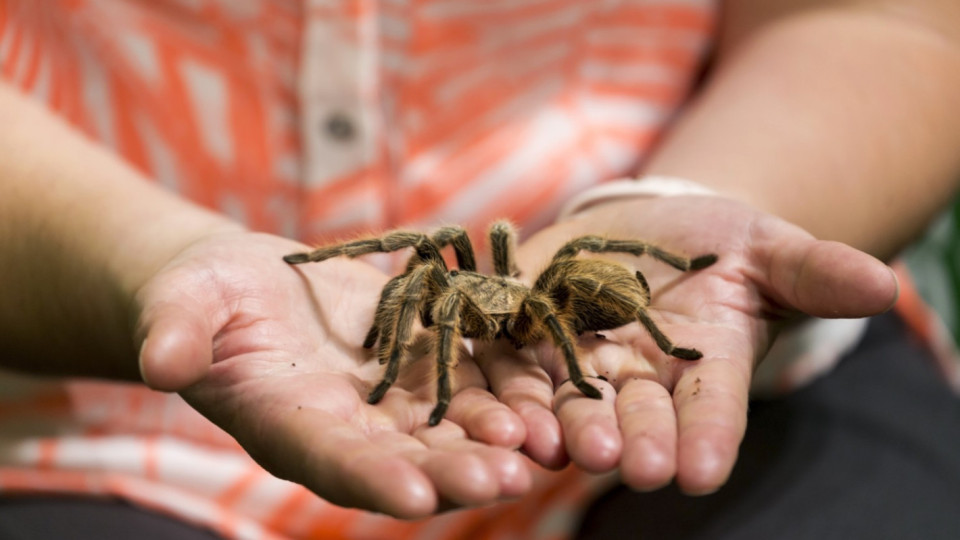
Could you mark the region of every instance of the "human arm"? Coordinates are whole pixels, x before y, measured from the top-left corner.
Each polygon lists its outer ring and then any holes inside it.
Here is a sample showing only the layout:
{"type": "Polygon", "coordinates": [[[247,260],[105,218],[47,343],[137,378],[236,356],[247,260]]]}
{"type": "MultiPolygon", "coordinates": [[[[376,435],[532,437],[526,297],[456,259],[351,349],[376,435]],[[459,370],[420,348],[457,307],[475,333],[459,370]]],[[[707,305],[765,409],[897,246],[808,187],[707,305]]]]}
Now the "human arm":
{"type": "Polygon", "coordinates": [[[402,380],[378,407],[365,403],[365,392],[379,380],[380,372],[359,347],[386,276],[362,262],[341,260],[297,270],[282,262],[283,255],[306,247],[290,240],[253,232],[157,188],[121,161],[9,87],[0,83],[0,292],[0,362],[4,367],[50,376],[77,375],[136,381],[143,377],[154,389],[179,391],[189,403],[232,435],[269,471],[307,486],[332,502],[407,517],[420,517],[444,507],[487,503],[524,492],[530,479],[511,447],[523,439],[522,426],[483,389],[483,379],[464,361],[463,390],[455,396],[446,422],[431,430],[422,430],[433,400],[417,392],[422,382],[402,380]]]}
{"type": "Polygon", "coordinates": [[[949,0],[924,0],[919,2],[794,0],[774,2],[735,0],[725,2],[719,55],[708,82],[644,168],[646,174],[686,177],[799,225],[820,239],[841,241],[886,260],[920,233],[956,191],[960,157],[960,124],[955,120],[960,112],[960,5],[949,0]]]}
{"type": "MultiPolygon", "coordinates": [[[[241,230],[237,224],[178,199],[144,180],[140,174],[45,111],[0,80],[0,201],[0,282],[4,283],[3,301],[0,306],[2,360],[5,366],[42,374],[99,376],[129,380],[140,380],[136,359],[139,349],[130,330],[136,317],[131,300],[139,287],[186,243],[210,233],[241,230]]],[[[209,363],[185,358],[182,365],[152,373],[158,389],[177,389],[199,378],[209,363]]]]}
{"type": "MultiPolygon", "coordinates": [[[[955,149],[960,145],[960,127],[955,121],[960,91],[960,50],[955,2],[770,2],[736,1],[725,4],[721,45],[713,68],[694,101],[646,163],[643,173],[690,178],[718,192],[722,197],[637,198],[604,203],[539,234],[525,244],[526,269],[535,271],[556,247],[573,235],[592,233],[643,238],[695,256],[705,251],[719,253],[718,265],[681,278],[649,265],[655,312],[668,321],[664,330],[688,339],[706,354],[699,363],[681,364],[648,349],[614,349],[608,344],[585,344],[583,361],[595,372],[611,363],[624,370],[617,398],[596,402],[570,398],[569,388],[562,388],[555,401],[548,379],[519,391],[520,383],[509,385],[507,400],[528,419],[553,406],[559,420],[550,426],[543,421],[528,444],[542,460],[557,459],[554,442],[562,430],[570,458],[592,470],[607,470],[618,465],[625,481],[638,489],[652,489],[674,478],[689,493],[707,493],[721,486],[733,466],[746,421],[747,395],[752,368],[762,357],[783,320],[800,311],[819,316],[865,316],[888,308],[896,294],[896,282],[882,263],[830,239],[887,259],[917,234],[953,194],[960,167],[955,149]],[[667,292],[657,295],[657,285],[676,279],[667,292]],[[712,387],[693,396],[698,379],[712,387]]],[[[649,344],[648,337],[613,334],[628,344],[649,344]]]]}

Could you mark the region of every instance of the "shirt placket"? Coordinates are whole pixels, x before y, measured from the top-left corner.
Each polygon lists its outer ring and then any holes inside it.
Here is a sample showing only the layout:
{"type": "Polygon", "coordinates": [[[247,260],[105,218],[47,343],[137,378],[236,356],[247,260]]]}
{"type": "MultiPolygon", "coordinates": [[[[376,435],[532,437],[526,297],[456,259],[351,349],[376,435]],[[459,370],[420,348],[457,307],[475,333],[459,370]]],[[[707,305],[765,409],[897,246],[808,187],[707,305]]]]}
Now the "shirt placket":
{"type": "MultiPolygon", "coordinates": [[[[378,45],[375,0],[308,0],[304,32],[299,91],[301,109],[303,161],[303,181],[308,193],[322,192],[333,185],[345,180],[370,182],[365,173],[371,174],[379,158],[378,69],[378,45]]],[[[353,222],[373,224],[382,221],[383,209],[378,197],[371,197],[368,203],[358,204],[357,197],[363,197],[355,192],[349,202],[349,215],[329,216],[338,228],[353,222]]],[[[327,216],[320,216],[322,222],[327,216]]]]}

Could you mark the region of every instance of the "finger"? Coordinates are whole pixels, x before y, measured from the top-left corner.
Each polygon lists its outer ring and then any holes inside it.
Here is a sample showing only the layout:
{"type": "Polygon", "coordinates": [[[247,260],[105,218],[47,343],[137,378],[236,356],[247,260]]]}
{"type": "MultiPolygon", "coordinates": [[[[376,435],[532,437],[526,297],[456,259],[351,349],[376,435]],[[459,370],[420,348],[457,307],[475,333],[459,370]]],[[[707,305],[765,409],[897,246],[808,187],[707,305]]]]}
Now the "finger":
{"type": "Polygon", "coordinates": [[[476,348],[475,359],[483,371],[494,395],[522,419],[526,436],[522,446],[523,451],[538,464],[551,469],[560,469],[568,463],[560,423],[553,411],[554,388],[551,379],[535,360],[533,347],[518,351],[502,339],[476,348]]]}
{"type": "Polygon", "coordinates": [[[774,297],[783,303],[813,316],[833,318],[840,317],[862,317],[876,315],[891,308],[897,298],[899,289],[896,277],[892,269],[874,257],[839,242],[821,241],[808,239],[800,241],[767,243],[765,250],[769,255],[766,271],[769,276],[769,286],[774,297]]]}
{"type": "MultiPolygon", "coordinates": [[[[489,444],[514,449],[524,443],[525,429],[521,418],[487,391],[476,387],[469,387],[458,391],[452,398],[444,419],[463,428],[470,438],[489,444]]],[[[427,424],[428,417],[436,406],[436,399],[431,392],[412,392],[394,385],[368,415],[374,425],[403,433],[411,433],[427,424]]]]}
{"type": "Polygon", "coordinates": [[[526,438],[526,430],[522,418],[505,404],[500,402],[488,391],[477,388],[466,388],[455,395],[452,400],[446,418],[464,429],[471,439],[506,448],[518,448],[526,438]]]}
{"type": "MultiPolygon", "coordinates": [[[[458,426],[447,420],[434,427],[422,427],[413,434],[431,450],[439,450],[459,455],[472,455],[481,459],[492,476],[496,487],[495,496],[499,499],[518,497],[528,492],[532,485],[532,474],[520,454],[506,449],[492,446],[466,438],[466,432],[458,426]]],[[[489,497],[490,493],[483,491],[474,494],[474,498],[489,497]]],[[[478,502],[489,502],[488,498],[478,502]]]]}
{"type": "MultiPolygon", "coordinates": [[[[400,456],[418,468],[434,488],[438,497],[438,503],[446,507],[473,506],[495,502],[499,494],[498,480],[495,474],[482,458],[474,454],[429,447],[414,437],[396,432],[382,432],[375,435],[373,439],[376,443],[393,449],[400,456]],[[417,446],[409,444],[412,440],[417,446]]],[[[429,429],[439,428],[439,425],[429,429]]]]}
{"type": "Polygon", "coordinates": [[[558,389],[555,399],[555,410],[565,436],[567,451],[572,461],[587,472],[600,473],[612,470],[621,459],[622,441],[615,406],[616,391],[613,387],[602,379],[591,378],[589,383],[601,391],[602,399],[594,399],[585,396],[569,381],[563,383],[558,389]]]}
{"type": "MultiPolygon", "coordinates": [[[[241,441],[262,464],[275,475],[304,485],[326,500],[341,506],[367,509],[406,519],[425,517],[434,512],[438,504],[438,490],[452,490],[448,483],[455,483],[455,478],[447,479],[436,469],[446,465],[464,465],[456,460],[440,458],[433,461],[420,457],[424,452],[422,444],[412,437],[400,436],[387,440],[372,439],[345,421],[319,410],[304,408],[276,416],[268,432],[256,437],[259,441],[241,441]]],[[[461,470],[451,475],[470,476],[461,470]]],[[[477,470],[477,466],[466,466],[464,470],[477,470]]]]}
{"type": "Polygon", "coordinates": [[[674,390],[673,398],[677,414],[677,481],[681,489],[688,494],[697,495],[712,493],[726,482],[733,467],[746,427],[746,420],[751,362],[747,360],[735,360],[730,357],[714,357],[703,361],[685,371],[674,390]]]}
{"type": "Polygon", "coordinates": [[[184,389],[203,378],[211,365],[213,354],[212,343],[214,333],[210,318],[202,311],[187,308],[179,304],[169,302],[151,305],[145,310],[140,322],[141,332],[145,337],[140,347],[139,364],[141,377],[147,385],[153,389],[163,391],[176,391],[184,389]]]}
{"type": "MultiPolygon", "coordinates": [[[[495,501],[502,495],[511,497],[529,489],[528,480],[524,479],[527,472],[521,468],[520,456],[508,449],[492,447],[483,442],[469,441],[465,430],[455,421],[459,419],[448,414],[437,426],[428,426],[425,419],[433,406],[432,401],[420,399],[403,389],[391,389],[383,400],[369,411],[371,425],[378,426],[377,442],[389,441],[394,448],[400,448],[402,442],[417,441],[414,447],[404,446],[404,455],[420,468],[430,478],[444,502],[455,506],[483,504],[495,501]]],[[[473,394],[476,400],[483,391],[476,389],[467,389],[454,396],[451,409],[461,393],[473,394]]],[[[486,400],[480,399],[481,406],[489,406],[486,400]]]]}
{"type": "Polygon", "coordinates": [[[620,425],[623,441],[623,449],[620,461],[620,474],[623,482],[634,489],[646,491],[657,489],[669,483],[676,473],[677,425],[673,399],[665,387],[659,382],[641,379],[635,379],[626,383],[619,391],[616,401],[616,410],[620,425]]]}

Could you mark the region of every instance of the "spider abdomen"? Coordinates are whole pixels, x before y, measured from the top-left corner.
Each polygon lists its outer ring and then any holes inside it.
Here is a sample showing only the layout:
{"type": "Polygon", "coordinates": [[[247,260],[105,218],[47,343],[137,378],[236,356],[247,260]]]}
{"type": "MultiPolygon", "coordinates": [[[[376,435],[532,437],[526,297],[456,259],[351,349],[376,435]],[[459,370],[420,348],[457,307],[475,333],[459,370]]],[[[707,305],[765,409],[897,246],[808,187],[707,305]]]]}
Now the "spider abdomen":
{"type": "Polygon", "coordinates": [[[649,303],[649,297],[644,287],[635,275],[619,264],[595,259],[573,259],[556,265],[559,275],[552,287],[552,299],[560,311],[572,314],[574,327],[577,332],[613,329],[636,321],[637,311],[646,307],[649,303]]]}
{"type": "Polygon", "coordinates": [[[579,333],[590,331],[597,331],[613,329],[635,322],[639,304],[633,303],[618,305],[618,301],[609,299],[611,295],[604,295],[605,297],[596,302],[586,302],[575,300],[573,303],[575,316],[574,323],[575,330],[579,333]]]}

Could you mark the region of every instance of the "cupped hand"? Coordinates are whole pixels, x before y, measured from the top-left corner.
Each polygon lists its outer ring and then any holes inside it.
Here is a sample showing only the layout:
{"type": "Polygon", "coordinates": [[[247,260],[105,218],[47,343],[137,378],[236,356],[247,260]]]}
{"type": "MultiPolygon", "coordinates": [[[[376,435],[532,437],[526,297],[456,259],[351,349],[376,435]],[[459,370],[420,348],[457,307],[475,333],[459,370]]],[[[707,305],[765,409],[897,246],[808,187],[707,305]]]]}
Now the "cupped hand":
{"type": "Polygon", "coordinates": [[[620,239],[640,239],[689,258],[714,252],[720,259],[708,268],[683,273],[648,257],[601,255],[642,271],[652,288],[651,317],[677,346],[697,348],[704,358],[692,362],[665,355],[638,323],[580,337],[579,364],[604,396],[599,400],[584,397],[567,379],[561,356],[550,344],[516,352],[501,343],[477,356],[499,398],[519,413],[527,425],[526,453],[542,464],[558,468],[570,459],[585,470],[599,473],[617,469],[624,482],[637,489],[650,491],[674,480],[688,494],[712,493],[726,481],[734,464],[745,427],[751,376],[784,321],[801,313],[822,317],[863,317],[889,310],[897,296],[897,281],[889,267],[869,255],[837,242],[819,241],[796,226],[735,201],[718,197],[637,198],[599,205],[534,235],[521,246],[518,255],[525,279],[532,281],[560,246],[571,238],[588,234],[620,239]]]}
{"type": "Polygon", "coordinates": [[[282,255],[303,250],[306,246],[274,236],[239,231],[211,235],[183,250],[140,289],[137,300],[140,310],[141,372],[148,384],[157,389],[178,391],[195,408],[233,436],[268,472],[301,484],[335,504],[377,511],[404,518],[420,517],[448,507],[483,504],[520,495],[528,489],[532,480],[522,459],[514,450],[526,437],[521,419],[486,391],[486,381],[467,357],[457,370],[459,385],[445,420],[435,427],[425,427],[434,402],[431,357],[425,353],[413,360],[379,405],[367,404],[367,393],[381,380],[382,370],[373,353],[361,347],[386,276],[365,262],[341,259],[294,267],[282,262],[282,255]]]}

